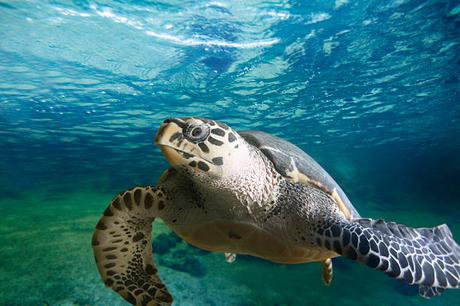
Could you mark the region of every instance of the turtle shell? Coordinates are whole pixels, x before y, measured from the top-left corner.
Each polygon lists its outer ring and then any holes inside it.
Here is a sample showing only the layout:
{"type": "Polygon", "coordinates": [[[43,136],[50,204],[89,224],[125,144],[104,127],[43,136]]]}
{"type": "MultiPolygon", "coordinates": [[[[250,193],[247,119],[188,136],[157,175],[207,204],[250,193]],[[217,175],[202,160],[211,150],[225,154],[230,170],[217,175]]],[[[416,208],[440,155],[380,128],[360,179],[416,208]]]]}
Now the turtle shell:
{"type": "Polygon", "coordinates": [[[360,216],[338,184],[334,180],[315,160],[298,147],[291,143],[278,137],[259,131],[254,131],[242,131],[238,132],[240,136],[244,138],[248,143],[261,151],[273,164],[278,173],[291,181],[313,186],[322,190],[331,196],[344,214],[347,219],[359,218],[360,216]]]}

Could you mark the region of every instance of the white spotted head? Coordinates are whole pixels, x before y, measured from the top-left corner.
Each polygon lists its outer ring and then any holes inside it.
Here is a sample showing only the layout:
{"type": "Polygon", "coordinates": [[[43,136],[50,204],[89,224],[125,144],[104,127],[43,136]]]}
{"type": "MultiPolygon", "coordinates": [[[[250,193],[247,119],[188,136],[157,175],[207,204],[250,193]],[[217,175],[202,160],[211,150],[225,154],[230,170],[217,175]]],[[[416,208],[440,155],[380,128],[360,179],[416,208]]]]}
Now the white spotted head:
{"type": "Polygon", "coordinates": [[[250,164],[250,156],[247,143],[233,130],[225,124],[207,119],[190,117],[192,118],[172,118],[165,120],[159,129],[155,138],[155,144],[159,146],[165,158],[174,168],[187,174],[194,178],[208,180],[209,176],[214,179],[227,178],[241,173],[246,165],[250,164]]]}

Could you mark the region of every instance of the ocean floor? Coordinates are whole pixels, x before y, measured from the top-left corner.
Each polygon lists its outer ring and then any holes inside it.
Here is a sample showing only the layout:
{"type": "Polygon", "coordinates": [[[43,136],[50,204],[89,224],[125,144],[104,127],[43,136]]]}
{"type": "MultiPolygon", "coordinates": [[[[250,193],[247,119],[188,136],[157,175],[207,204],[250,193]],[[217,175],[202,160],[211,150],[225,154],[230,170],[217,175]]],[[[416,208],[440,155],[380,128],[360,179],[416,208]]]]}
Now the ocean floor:
{"type": "MultiPolygon", "coordinates": [[[[128,305],[111,290],[105,288],[98,275],[93,257],[90,243],[93,229],[101,213],[114,194],[94,192],[94,187],[67,190],[66,186],[49,186],[0,199],[0,213],[2,220],[0,227],[1,246],[0,253],[0,305],[128,305]]],[[[327,287],[322,284],[319,264],[289,265],[279,265],[247,256],[239,256],[233,264],[226,263],[224,255],[205,252],[188,245],[168,230],[164,224],[157,222],[154,227],[156,260],[162,278],[175,298],[175,305],[427,305],[455,305],[460,299],[460,291],[449,290],[439,297],[427,301],[418,297],[416,289],[389,278],[382,273],[341,258],[334,260],[334,278],[331,286],[327,287]]],[[[441,216],[421,211],[402,211],[383,209],[372,203],[367,203],[365,212],[375,218],[380,216],[415,226],[432,226],[443,221],[448,222],[458,242],[460,238],[460,225],[454,214],[445,210],[441,216]]]]}

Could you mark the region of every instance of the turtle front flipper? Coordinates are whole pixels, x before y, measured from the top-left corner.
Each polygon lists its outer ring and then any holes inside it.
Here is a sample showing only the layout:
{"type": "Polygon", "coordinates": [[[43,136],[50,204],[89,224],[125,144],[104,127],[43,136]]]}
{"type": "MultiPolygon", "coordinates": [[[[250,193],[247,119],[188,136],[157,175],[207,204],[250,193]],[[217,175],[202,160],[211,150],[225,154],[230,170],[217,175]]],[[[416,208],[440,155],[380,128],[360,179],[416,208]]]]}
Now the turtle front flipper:
{"type": "Polygon", "coordinates": [[[342,255],[382,271],[388,275],[412,285],[419,284],[419,294],[426,298],[441,294],[446,288],[459,288],[460,278],[460,247],[453,239],[450,231],[446,224],[431,228],[411,228],[391,222],[386,223],[382,220],[356,219],[352,221],[338,221],[321,228],[317,231],[316,238],[317,244],[342,255]]]}
{"type": "Polygon", "coordinates": [[[92,240],[93,249],[98,269],[101,276],[106,285],[115,291],[131,304],[136,305],[171,305],[173,299],[160,279],[155,265],[152,260],[152,251],[151,234],[152,224],[159,211],[164,207],[164,193],[157,188],[145,187],[137,187],[118,195],[112,201],[97,224],[92,240]]]}

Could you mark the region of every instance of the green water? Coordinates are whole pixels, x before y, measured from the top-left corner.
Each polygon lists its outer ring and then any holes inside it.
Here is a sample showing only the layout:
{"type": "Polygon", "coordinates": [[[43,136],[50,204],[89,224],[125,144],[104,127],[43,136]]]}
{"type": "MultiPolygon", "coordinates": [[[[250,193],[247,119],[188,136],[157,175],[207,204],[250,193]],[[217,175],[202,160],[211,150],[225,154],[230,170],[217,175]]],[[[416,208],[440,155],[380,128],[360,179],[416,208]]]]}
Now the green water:
{"type": "MultiPolygon", "coordinates": [[[[0,304],[7,305],[127,305],[124,301],[103,285],[96,270],[90,243],[94,226],[103,210],[113,195],[105,192],[97,192],[105,185],[101,179],[96,187],[96,182],[90,185],[77,187],[58,183],[33,190],[25,190],[14,198],[2,198],[0,202],[2,221],[0,228],[1,245],[0,254],[2,261],[0,271],[0,304]]],[[[181,241],[160,222],[156,222],[154,228],[155,240],[161,235],[159,254],[155,256],[161,276],[175,298],[175,305],[421,305],[457,305],[460,293],[450,289],[442,296],[428,301],[419,297],[416,290],[388,277],[381,273],[342,258],[334,259],[335,273],[331,286],[327,287],[322,284],[319,264],[280,265],[241,255],[232,265],[226,262],[223,254],[215,254],[199,250],[181,241]]],[[[460,232],[455,209],[445,209],[436,215],[420,210],[379,209],[377,203],[368,202],[366,215],[391,219],[397,216],[397,221],[415,226],[431,226],[443,222],[449,223],[456,237],[460,232]]],[[[411,195],[401,199],[401,208],[424,200],[411,195]]]]}

